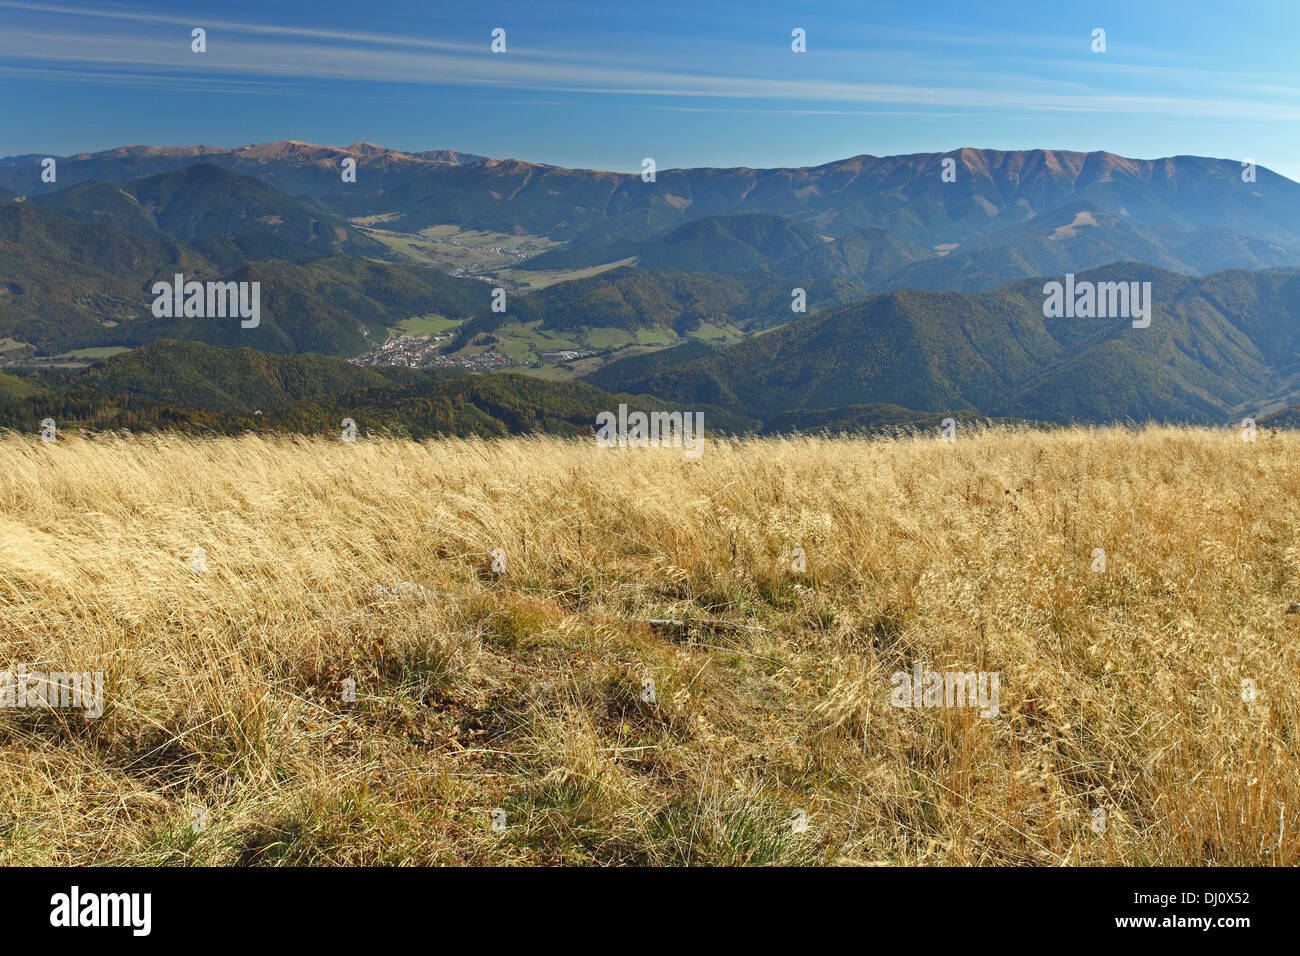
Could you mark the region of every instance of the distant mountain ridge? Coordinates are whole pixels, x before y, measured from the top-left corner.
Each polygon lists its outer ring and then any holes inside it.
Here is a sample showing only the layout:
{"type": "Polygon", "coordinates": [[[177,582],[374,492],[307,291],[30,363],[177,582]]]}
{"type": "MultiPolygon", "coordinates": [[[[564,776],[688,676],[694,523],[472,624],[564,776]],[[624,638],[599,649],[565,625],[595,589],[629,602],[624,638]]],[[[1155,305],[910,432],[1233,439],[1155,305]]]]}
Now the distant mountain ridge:
{"type": "Polygon", "coordinates": [[[337,180],[342,186],[341,161],[349,157],[357,160],[358,169],[383,170],[409,167],[486,162],[486,158],[449,150],[430,150],[411,154],[360,141],[348,147],[323,146],[292,140],[225,148],[204,145],[182,146],[125,146],[103,151],[58,157],[56,183],[42,183],[40,162],[46,157],[36,154],[0,158],[0,184],[18,194],[37,195],[92,181],[124,181],[169,172],[200,163],[215,165],[246,176],[254,176],[291,196],[318,191],[337,180]]]}
{"type": "Polygon", "coordinates": [[[204,161],[264,180],[292,197],[309,193],[346,217],[392,216],[395,227],[409,231],[439,223],[505,232],[522,231],[566,241],[641,239],[693,219],[750,213],[785,216],[832,237],[871,227],[886,230],[931,248],[1007,228],[1076,200],[1137,223],[1186,229],[1218,228],[1283,245],[1300,245],[1300,185],[1259,166],[1253,182],[1243,182],[1241,162],[1188,155],[1143,161],[1106,153],[1041,149],[1008,151],[966,148],[945,152],[878,157],[864,154],[808,168],[660,169],[651,183],[637,175],[557,167],[511,159],[498,160],[437,151],[405,153],[360,142],[347,149],[290,141],[228,149],[211,147],[128,147],[59,159],[59,184],[41,184],[39,158],[28,156],[0,160],[0,187],[30,196],[90,180],[132,179],[204,161]],[[344,183],[338,171],[341,159],[357,159],[357,182],[344,183]],[[945,160],[952,160],[955,182],[944,182],[945,160]]]}

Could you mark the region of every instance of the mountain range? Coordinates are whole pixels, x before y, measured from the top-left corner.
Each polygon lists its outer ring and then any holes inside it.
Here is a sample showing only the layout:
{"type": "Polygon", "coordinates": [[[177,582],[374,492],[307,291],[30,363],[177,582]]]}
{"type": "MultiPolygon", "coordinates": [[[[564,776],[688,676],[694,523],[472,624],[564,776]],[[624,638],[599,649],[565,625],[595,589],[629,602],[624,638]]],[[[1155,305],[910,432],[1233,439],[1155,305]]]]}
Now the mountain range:
{"type": "Polygon", "coordinates": [[[42,182],[39,154],[0,159],[0,362],[7,370],[0,394],[13,406],[76,394],[83,409],[126,400],[136,416],[238,422],[256,405],[268,423],[318,422],[354,405],[385,426],[434,432],[468,420],[480,433],[574,426],[564,415],[487,414],[489,382],[453,384],[461,358],[495,346],[530,374],[584,378],[565,392],[511,383],[509,407],[568,408],[615,394],[709,409],[732,430],[876,426],[883,422],[918,423],[946,413],[1043,421],[1170,420],[1208,423],[1284,409],[1295,395],[1300,367],[1300,186],[1263,168],[1196,156],[1139,161],[1100,152],[963,150],[889,157],[859,156],[807,169],[660,169],[654,177],[554,167],[439,150],[406,153],[363,142],[340,148],[287,141],[242,147],[134,147],[56,158],[56,182],[42,182]],[[151,284],[178,273],[189,279],[261,283],[263,319],[255,330],[211,319],[153,317],[151,284]],[[1068,273],[1084,281],[1152,284],[1151,326],[1135,329],[1127,318],[1045,318],[1044,285],[1068,273]],[[364,369],[340,360],[371,355],[422,317],[448,331],[425,353],[432,368],[394,370],[369,357],[364,369]],[[408,252],[441,241],[454,251],[489,246],[504,265],[441,272],[408,252]],[[132,349],[70,376],[23,371],[93,349],[132,349]],[[321,382],[319,393],[281,390],[264,371],[275,356],[277,375],[321,382]],[[532,237],[545,251],[517,262],[500,254],[510,237],[532,237]],[[539,361],[546,347],[588,357],[571,368],[539,361]],[[183,388],[166,394],[150,383],[160,362],[183,388]],[[187,362],[234,377],[191,382],[187,362]],[[355,182],[343,174],[345,160],[355,161],[355,182]]]}
{"type": "Polygon", "coordinates": [[[204,162],[262,180],[290,196],[310,195],[345,217],[385,215],[406,231],[440,223],[507,232],[518,230],[565,240],[638,239],[702,217],[759,212],[789,217],[832,237],[874,226],[928,246],[958,243],[1025,222],[1073,201],[1138,222],[1184,229],[1222,229],[1289,246],[1300,244],[1300,186],[1263,167],[1254,168],[1254,181],[1244,181],[1242,162],[1187,156],[1139,161],[1104,152],[972,149],[883,157],[861,155],[815,167],[763,169],[664,169],[649,183],[639,175],[556,167],[510,159],[499,160],[442,151],[406,153],[361,142],[345,149],[286,141],[237,148],[136,146],[59,158],[56,183],[41,183],[40,156],[0,158],[0,188],[31,196],[93,180],[121,182],[204,162]],[[356,160],[356,183],[344,182],[339,165],[347,157],[356,160]]]}

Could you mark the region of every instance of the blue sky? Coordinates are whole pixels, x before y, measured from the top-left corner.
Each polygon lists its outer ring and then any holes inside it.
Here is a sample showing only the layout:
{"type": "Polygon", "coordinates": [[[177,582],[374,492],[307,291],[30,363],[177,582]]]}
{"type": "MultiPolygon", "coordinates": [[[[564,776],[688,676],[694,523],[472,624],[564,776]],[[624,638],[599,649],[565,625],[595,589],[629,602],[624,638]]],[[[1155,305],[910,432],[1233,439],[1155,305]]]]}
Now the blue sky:
{"type": "Polygon", "coordinates": [[[942,151],[960,147],[1100,149],[1141,158],[1188,154],[1249,159],[1300,181],[1300,73],[1297,69],[1298,0],[1067,2],[816,2],[572,2],[257,0],[122,2],[0,0],[0,154],[65,154],[131,144],[239,144],[289,138],[343,146],[362,139],[405,150],[444,148],[565,165],[632,171],[649,155],[660,166],[809,166],[853,155],[942,151]],[[208,53],[191,53],[190,30],[207,29],[208,53]],[[490,52],[491,30],[506,29],[506,53],[490,52]],[[790,51],[795,26],[807,31],[807,53],[790,51]],[[1107,52],[1091,51],[1093,28],[1106,30],[1107,52]]]}

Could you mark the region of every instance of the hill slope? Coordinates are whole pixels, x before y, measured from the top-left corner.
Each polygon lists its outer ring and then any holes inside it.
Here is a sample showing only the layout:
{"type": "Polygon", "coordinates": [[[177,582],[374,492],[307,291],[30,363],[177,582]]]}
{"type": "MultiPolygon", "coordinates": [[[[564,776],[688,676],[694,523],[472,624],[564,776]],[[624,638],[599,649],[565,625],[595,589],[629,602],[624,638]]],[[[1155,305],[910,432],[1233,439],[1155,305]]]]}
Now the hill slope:
{"type": "MultiPolygon", "coordinates": [[[[796,316],[792,311],[792,281],[767,272],[756,271],[734,276],[622,267],[592,277],[556,284],[531,294],[508,298],[506,314],[486,313],[461,326],[448,350],[457,349],[478,334],[492,332],[506,322],[539,323],[542,329],[559,331],[597,328],[626,330],[657,329],[683,336],[706,322],[730,325],[751,333],[785,322],[796,316]]],[[[858,299],[866,290],[843,279],[821,279],[806,283],[805,294],[809,312],[858,299]]]]}
{"type": "Polygon", "coordinates": [[[1256,269],[1300,265],[1300,246],[1293,247],[1241,235],[1222,229],[1186,229],[1144,225],[1093,208],[1089,203],[1071,203],[1021,225],[976,238],[945,255],[911,263],[888,276],[881,288],[951,289],[961,291],[986,291],[1026,277],[1077,272],[1113,262],[1140,261],[1166,270],[1198,275],[1230,268],[1256,269]]]}
{"type": "Polygon", "coordinates": [[[987,414],[1060,421],[1171,420],[1217,423],[1283,389],[1296,377],[1300,352],[1300,273],[1228,271],[1197,279],[1127,262],[1081,273],[1080,281],[1151,281],[1154,314],[1149,328],[1133,329],[1130,319],[1043,318],[1043,279],[1027,280],[986,293],[903,291],[879,294],[853,304],[806,317],[736,346],[686,360],[639,367],[620,362],[587,377],[600,387],[653,392],[676,400],[712,403],[766,419],[797,410],[888,403],[923,412],[967,408],[987,414]]]}
{"type": "Polygon", "coordinates": [[[352,228],[337,217],[305,201],[292,199],[257,179],[235,174],[217,166],[204,163],[127,182],[91,182],[35,197],[30,200],[59,213],[82,221],[107,223],[130,232],[146,235],[163,234],[182,241],[207,236],[232,236],[252,232],[267,233],[304,244],[325,246],[326,251],[363,256],[385,256],[387,247],[352,228]]]}
{"type": "Polygon", "coordinates": [[[491,289],[481,282],[453,277],[428,269],[322,254],[327,250],[264,234],[182,241],[134,234],[110,225],[78,222],[31,203],[0,203],[0,337],[11,337],[49,351],[88,346],[134,346],[162,338],[190,339],[234,347],[244,345],[274,352],[317,352],[341,355],[359,354],[387,336],[386,328],[414,315],[438,313],[451,317],[467,317],[489,307],[491,289]],[[261,327],[243,330],[238,320],[152,317],[153,282],[172,281],[176,272],[190,280],[261,281],[261,327]]]}
{"type": "MultiPolygon", "coordinates": [[[[337,358],[313,355],[274,355],[247,348],[227,349],[192,342],[160,341],[102,361],[78,375],[0,376],[0,426],[28,430],[43,417],[54,417],[61,427],[152,429],[237,433],[250,429],[312,434],[338,434],[343,418],[353,418],[360,431],[391,432],[422,438],[438,435],[499,436],[537,432],[564,435],[591,434],[598,412],[616,410],[621,402],[648,411],[682,407],[650,396],[614,395],[582,382],[551,382],[520,375],[465,375],[443,370],[361,367],[337,358]]],[[[714,408],[690,408],[705,413],[709,430],[748,431],[753,420],[714,408]]]]}
{"type": "Polygon", "coordinates": [[[596,245],[582,245],[556,250],[534,257],[521,266],[526,269],[566,269],[583,268],[634,257],[641,267],[680,271],[724,273],[737,273],[764,268],[825,243],[825,238],[810,228],[785,217],[756,214],[707,217],[694,220],[658,236],[638,241],[626,240],[596,245]]]}
{"type": "Polygon", "coordinates": [[[772,264],[771,268],[783,274],[801,278],[838,277],[848,279],[874,291],[883,288],[897,288],[892,278],[911,263],[934,258],[932,252],[920,244],[881,229],[862,229],[810,248],[802,253],[772,264]]]}

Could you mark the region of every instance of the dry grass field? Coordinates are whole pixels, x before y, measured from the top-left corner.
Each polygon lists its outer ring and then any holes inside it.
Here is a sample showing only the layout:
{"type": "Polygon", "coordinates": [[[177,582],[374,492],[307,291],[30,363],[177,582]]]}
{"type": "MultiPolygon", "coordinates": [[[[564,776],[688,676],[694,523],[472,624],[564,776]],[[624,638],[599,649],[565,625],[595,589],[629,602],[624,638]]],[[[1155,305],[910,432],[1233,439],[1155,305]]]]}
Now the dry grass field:
{"type": "Polygon", "coordinates": [[[963,431],[955,445],[929,438],[710,441],[697,462],[672,449],[610,449],[555,439],[424,442],[178,437],[0,438],[0,668],[104,673],[103,716],[52,708],[0,708],[0,864],[1065,864],[1295,864],[1300,862],[1300,614],[1287,612],[1300,597],[1300,435],[1167,428],[963,431]],[[922,668],[999,674],[998,716],[959,707],[894,707],[891,674],[922,668]]]}

